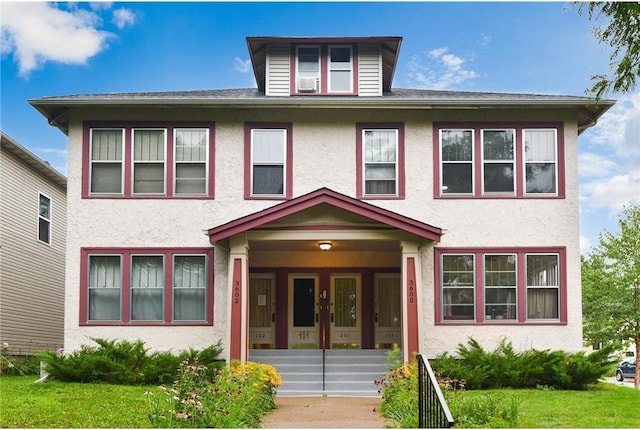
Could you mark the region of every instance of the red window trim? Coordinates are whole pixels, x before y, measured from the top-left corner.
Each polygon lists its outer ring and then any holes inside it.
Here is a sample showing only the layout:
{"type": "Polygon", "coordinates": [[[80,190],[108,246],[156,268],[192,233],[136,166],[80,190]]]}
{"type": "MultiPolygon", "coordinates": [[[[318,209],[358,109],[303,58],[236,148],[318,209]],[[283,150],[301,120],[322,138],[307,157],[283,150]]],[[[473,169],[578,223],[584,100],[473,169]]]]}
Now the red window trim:
{"type": "Polygon", "coordinates": [[[405,137],[404,123],[356,123],[356,195],[358,199],[367,200],[401,200],[405,199],[405,137]],[[363,139],[362,137],[363,131],[370,129],[398,129],[398,143],[397,166],[398,172],[397,195],[371,195],[365,194],[364,183],[363,148],[363,139]]]}
{"type": "Polygon", "coordinates": [[[565,199],[565,163],[564,124],[560,122],[466,122],[442,122],[433,124],[434,198],[451,199],[565,199]],[[482,129],[515,129],[515,147],[516,157],[514,161],[516,178],[514,195],[484,195],[482,188],[482,158],[480,154],[482,150],[481,133],[482,129]],[[440,173],[442,163],[440,156],[440,133],[441,129],[473,129],[474,133],[473,188],[473,193],[467,194],[448,195],[441,192],[440,173]],[[523,143],[523,133],[524,129],[557,129],[557,135],[557,173],[557,192],[553,194],[525,194],[524,173],[525,165],[523,143]]]}
{"type": "Polygon", "coordinates": [[[84,122],[83,127],[82,172],[82,199],[185,199],[192,200],[213,199],[215,195],[214,179],[215,165],[215,123],[209,122],[137,122],[98,121],[94,122],[84,122]],[[175,128],[206,128],[209,132],[209,149],[207,186],[208,190],[206,195],[175,195],[174,190],[175,170],[173,138],[175,128]],[[133,162],[131,158],[132,132],[136,128],[144,128],[167,129],[167,149],[165,177],[166,185],[164,195],[155,195],[133,194],[132,189],[133,162]],[[95,128],[108,129],[124,129],[123,162],[123,194],[90,194],[90,172],[91,168],[90,151],[91,146],[90,131],[95,128]]]}
{"type": "Polygon", "coordinates": [[[359,93],[359,78],[358,45],[354,43],[300,43],[291,45],[290,56],[290,94],[298,96],[350,96],[357,96],[359,93]],[[339,47],[341,46],[348,46],[352,48],[353,84],[353,92],[330,92],[328,89],[328,79],[329,67],[328,63],[329,47],[339,47]],[[308,92],[297,92],[297,47],[320,47],[320,90],[314,93],[308,92]]]}
{"type": "Polygon", "coordinates": [[[567,289],[568,285],[566,247],[519,247],[455,248],[436,248],[434,255],[435,260],[434,269],[434,290],[435,325],[562,325],[567,325],[568,320],[567,307],[567,289]],[[485,321],[484,314],[484,297],[483,280],[484,270],[482,257],[486,254],[516,254],[517,262],[517,320],[495,320],[485,321]],[[456,255],[467,254],[473,254],[475,259],[475,320],[463,320],[457,321],[443,320],[442,309],[441,261],[443,255],[456,255]],[[528,320],[526,316],[526,258],[527,254],[558,254],[559,273],[559,318],[555,320],[528,320]]]}
{"type": "Polygon", "coordinates": [[[257,123],[247,122],[244,126],[244,198],[247,200],[290,200],[293,196],[293,127],[292,123],[257,123]],[[283,196],[264,196],[252,194],[251,171],[252,167],[251,162],[251,131],[254,129],[283,129],[287,130],[287,135],[285,161],[286,166],[284,174],[285,192],[283,196]]]}
{"type": "Polygon", "coordinates": [[[213,262],[214,252],[213,248],[125,248],[98,247],[94,248],[81,248],[80,269],[80,287],[79,326],[213,326],[214,287],[213,270],[213,262]],[[132,255],[164,255],[165,267],[165,281],[164,292],[165,296],[164,311],[164,321],[130,321],[129,309],[130,303],[130,286],[128,281],[130,273],[130,260],[132,255]],[[174,255],[206,255],[207,273],[206,302],[205,307],[207,321],[173,321],[172,308],[172,299],[173,259],[174,255]],[[121,321],[89,321],[88,316],[88,275],[89,259],[91,255],[110,256],[120,256],[122,264],[121,321]]]}

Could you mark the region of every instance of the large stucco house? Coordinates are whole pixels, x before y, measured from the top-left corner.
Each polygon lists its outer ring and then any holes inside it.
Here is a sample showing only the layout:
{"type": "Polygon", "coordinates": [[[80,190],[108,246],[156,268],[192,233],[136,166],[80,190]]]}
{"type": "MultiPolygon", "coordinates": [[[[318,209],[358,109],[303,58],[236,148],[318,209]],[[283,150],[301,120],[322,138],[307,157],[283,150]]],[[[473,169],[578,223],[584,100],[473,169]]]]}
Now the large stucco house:
{"type": "Polygon", "coordinates": [[[382,349],[400,346],[406,359],[416,351],[431,356],[454,351],[471,336],[490,349],[505,337],[517,348],[580,350],[582,345],[578,196],[578,136],[614,104],[606,100],[593,105],[587,98],[572,96],[441,91],[391,88],[401,43],[401,37],[248,37],[247,43],[258,88],[201,91],[72,95],[29,100],[52,124],[68,135],[68,216],[65,313],[65,350],[75,350],[91,337],[142,339],[154,350],[200,348],[222,340],[226,358],[245,360],[256,349],[382,349]]]}
{"type": "Polygon", "coordinates": [[[0,131],[0,342],[3,354],[14,356],[26,356],[42,350],[59,348],[63,346],[64,330],[64,321],[66,226],[66,177],[4,132],[0,131]]]}

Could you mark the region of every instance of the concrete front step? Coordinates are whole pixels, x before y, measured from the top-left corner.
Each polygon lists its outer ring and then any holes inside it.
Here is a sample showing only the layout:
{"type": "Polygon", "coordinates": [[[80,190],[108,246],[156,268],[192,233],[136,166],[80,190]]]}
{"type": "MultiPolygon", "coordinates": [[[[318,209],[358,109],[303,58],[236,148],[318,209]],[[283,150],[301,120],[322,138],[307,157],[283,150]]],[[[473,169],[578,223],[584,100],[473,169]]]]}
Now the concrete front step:
{"type": "Polygon", "coordinates": [[[374,381],[380,380],[388,371],[386,350],[326,350],[324,354],[324,387],[323,383],[323,350],[251,350],[249,356],[251,361],[271,364],[276,368],[283,381],[283,385],[278,388],[278,396],[328,395],[345,396],[379,396],[378,388],[374,381]]]}

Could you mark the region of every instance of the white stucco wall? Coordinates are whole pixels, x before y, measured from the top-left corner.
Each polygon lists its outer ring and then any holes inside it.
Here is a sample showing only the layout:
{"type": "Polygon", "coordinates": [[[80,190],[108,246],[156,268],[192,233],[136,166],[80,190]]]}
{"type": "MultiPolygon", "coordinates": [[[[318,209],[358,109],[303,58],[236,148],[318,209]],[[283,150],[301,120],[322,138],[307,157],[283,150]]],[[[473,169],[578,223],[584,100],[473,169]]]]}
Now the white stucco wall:
{"type": "MultiPolygon", "coordinates": [[[[421,249],[420,328],[422,347],[430,355],[453,350],[471,335],[488,348],[504,335],[512,340],[516,348],[525,347],[577,350],[581,348],[581,313],[577,174],[577,134],[574,115],[568,111],[548,109],[526,110],[423,111],[321,110],[253,110],[119,109],[112,112],[103,110],[72,112],[69,132],[68,193],[69,232],[67,242],[65,349],[75,349],[92,337],[143,339],[154,350],[200,348],[225,338],[227,331],[228,254],[226,250],[216,250],[215,267],[214,325],[210,327],[79,327],[79,264],[81,247],[210,247],[205,230],[273,205],[279,201],[244,200],[244,122],[293,122],[293,197],[326,187],[355,198],[356,186],[355,122],[403,122],[405,126],[405,146],[406,198],[402,200],[375,200],[370,203],[444,229],[445,233],[438,247],[567,246],[568,324],[537,326],[436,326],[434,322],[434,304],[433,248],[421,249]],[[215,121],[215,200],[81,199],[81,173],[82,120],[124,120],[131,121],[215,121]],[[566,199],[459,199],[455,200],[433,199],[433,121],[482,121],[505,122],[564,121],[566,199]]],[[[263,260],[281,264],[277,256],[262,255],[263,260]]]]}

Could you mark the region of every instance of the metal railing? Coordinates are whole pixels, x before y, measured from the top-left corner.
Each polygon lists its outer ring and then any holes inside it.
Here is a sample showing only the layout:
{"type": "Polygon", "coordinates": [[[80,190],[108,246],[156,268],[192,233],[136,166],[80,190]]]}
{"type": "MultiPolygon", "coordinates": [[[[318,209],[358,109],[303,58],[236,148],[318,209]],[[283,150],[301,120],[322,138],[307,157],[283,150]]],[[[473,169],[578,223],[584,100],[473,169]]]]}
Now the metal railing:
{"type": "Polygon", "coordinates": [[[439,386],[434,373],[426,357],[418,353],[418,383],[419,405],[419,428],[449,428],[453,426],[454,421],[445,399],[439,386]]]}

